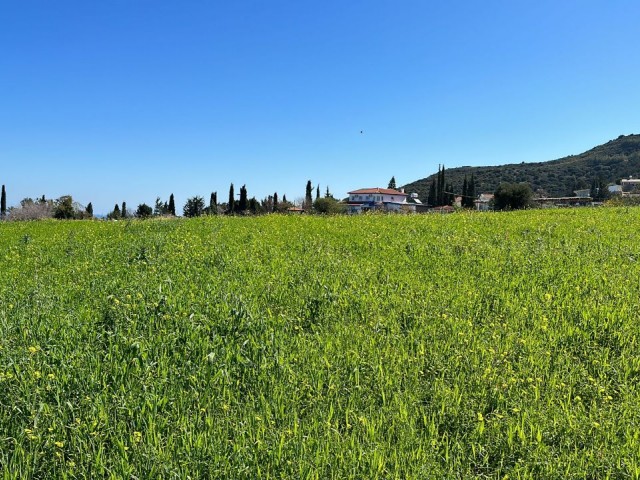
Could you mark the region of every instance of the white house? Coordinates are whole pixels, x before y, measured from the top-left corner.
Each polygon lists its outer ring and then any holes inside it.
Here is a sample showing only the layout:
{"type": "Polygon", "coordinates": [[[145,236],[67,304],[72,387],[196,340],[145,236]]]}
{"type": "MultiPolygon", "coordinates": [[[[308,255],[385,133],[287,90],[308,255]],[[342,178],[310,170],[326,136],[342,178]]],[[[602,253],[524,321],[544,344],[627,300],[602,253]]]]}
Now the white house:
{"type": "Polygon", "coordinates": [[[491,209],[491,204],[494,199],[494,194],[488,193],[481,193],[475,201],[476,210],[481,211],[487,211],[491,209]]]}
{"type": "Polygon", "coordinates": [[[401,190],[378,188],[366,188],[348,192],[349,196],[348,203],[348,213],[360,213],[368,211],[384,211],[388,212],[415,211],[415,204],[411,204],[407,202],[408,195],[401,190]]]}
{"type": "Polygon", "coordinates": [[[631,177],[628,179],[621,179],[621,192],[622,196],[636,196],[640,195],[640,179],[635,179],[631,177]]]}

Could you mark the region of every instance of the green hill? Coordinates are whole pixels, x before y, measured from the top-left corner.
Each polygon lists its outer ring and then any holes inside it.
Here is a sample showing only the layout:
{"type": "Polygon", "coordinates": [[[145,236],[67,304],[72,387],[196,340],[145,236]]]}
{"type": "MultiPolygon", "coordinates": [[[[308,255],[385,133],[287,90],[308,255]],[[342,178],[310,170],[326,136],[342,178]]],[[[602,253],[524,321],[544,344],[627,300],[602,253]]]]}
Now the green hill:
{"type": "MultiPolygon", "coordinates": [[[[605,183],[619,182],[621,178],[632,176],[640,176],[640,134],[622,135],[616,139],[578,155],[574,155],[551,161],[531,163],[510,164],[498,166],[446,168],[446,182],[452,184],[456,193],[461,193],[464,177],[473,174],[476,182],[476,193],[493,192],[501,182],[527,182],[537,194],[548,196],[559,196],[572,195],[573,190],[579,188],[588,188],[596,177],[600,176],[605,183]]],[[[436,177],[436,172],[428,177],[403,185],[407,193],[417,192],[422,200],[426,200],[432,180],[436,177]]]]}

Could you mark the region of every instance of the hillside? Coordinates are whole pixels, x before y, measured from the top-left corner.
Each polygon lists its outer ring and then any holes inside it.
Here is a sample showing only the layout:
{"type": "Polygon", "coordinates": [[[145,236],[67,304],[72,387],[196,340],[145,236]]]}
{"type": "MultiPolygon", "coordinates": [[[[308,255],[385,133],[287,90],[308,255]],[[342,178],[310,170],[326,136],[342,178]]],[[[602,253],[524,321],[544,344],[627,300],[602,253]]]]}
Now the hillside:
{"type": "MultiPolygon", "coordinates": [[[[531,163],[510,164],[498,166],[446,168],[446,182],[452,184],[456,193],[461,193],[464,176],[473,174],[476,181],[476,193],[493,192],[501,182],[528,182],[536,193],[547,196],[558,196],[571,195],[575,188],[588,188],[594,178],[599,176],[607,183],[612,183],[629,176],[640,176],[640,135],[632,134],[626,136],[622,135],[616,139],[578,155],[574,155],[551,161],[531,163]]],[[[421,199],[426,199],[432,180],[436,177],[435,173],[428,177],[415,181],[404,186],[406,192],[417,192],[421,199]]]]}

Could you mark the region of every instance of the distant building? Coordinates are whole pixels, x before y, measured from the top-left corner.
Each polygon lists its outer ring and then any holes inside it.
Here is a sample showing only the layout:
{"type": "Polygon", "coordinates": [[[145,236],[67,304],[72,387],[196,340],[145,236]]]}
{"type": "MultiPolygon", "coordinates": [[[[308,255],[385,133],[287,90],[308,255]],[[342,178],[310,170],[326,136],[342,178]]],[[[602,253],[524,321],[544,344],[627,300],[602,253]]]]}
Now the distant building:
{"type": "Polygon", "coordinates": [[[609,185],[607,188],[609,193],[612,195],[618,195],[622,194],[622,186],[620,185],[609,185]]]}
{"type": "Polygon", "coordinates": [[[579,198],[585,198],[590,197],[590,189],[580,189],[574,191],[574,195],[579,198]]]}
{"type": "Polygon", "coordinates": [[[375,187],[377,188],[366,188],[348,192],[349,195],[347,209],[348,213],[356,214],[371,211],[397,212],[406,211],[415,211],[415,203],[411,203],[407,202],[408,195],[401,190],[375,187]]]}
{"type": "Polygon", "coordinates": [[[430,207],[421,202],[417,193],[411,193],[406,200],[406,205],[403,204],[402,208],[410,212],[417,212],[415,213],[428,212],[430,207]]]}
{"type": "Polygon", "coordinates": [[[487,211],[492,209],[492,203],[494,199],[494,194],[488,193],[481,193],[475,201],[476,210],[481,211],[487,211]]]}
{"type": "Polygon", "coordinates": [[[640,179],[635,179],[630,177],[629,179],[621,179],[621,196],[640,196],[640,179]]]}

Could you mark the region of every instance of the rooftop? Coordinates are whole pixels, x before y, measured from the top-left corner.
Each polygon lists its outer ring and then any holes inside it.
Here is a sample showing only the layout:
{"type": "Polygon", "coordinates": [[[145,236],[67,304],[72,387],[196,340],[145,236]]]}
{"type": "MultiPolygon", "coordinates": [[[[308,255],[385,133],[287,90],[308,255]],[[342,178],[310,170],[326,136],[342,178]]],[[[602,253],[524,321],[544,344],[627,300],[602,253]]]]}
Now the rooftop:
{"type": "Polygon", "coordinates": [[[348,194],[360,194],[358,195],[367,194],[379,194],[388,195],[409,196],[405,193],[394,189],[382,188],[377,188],[368,188],[360,189],[348,192],[348,194]]]}

